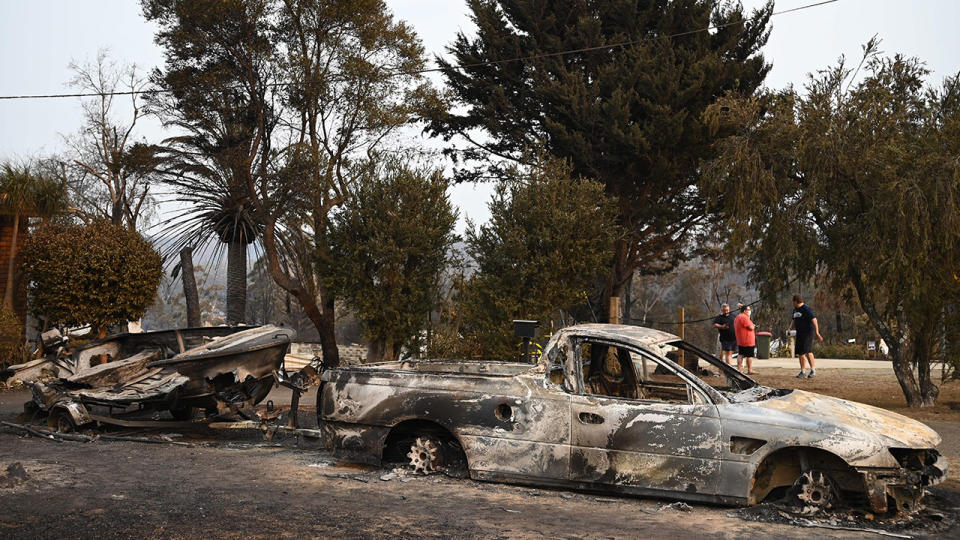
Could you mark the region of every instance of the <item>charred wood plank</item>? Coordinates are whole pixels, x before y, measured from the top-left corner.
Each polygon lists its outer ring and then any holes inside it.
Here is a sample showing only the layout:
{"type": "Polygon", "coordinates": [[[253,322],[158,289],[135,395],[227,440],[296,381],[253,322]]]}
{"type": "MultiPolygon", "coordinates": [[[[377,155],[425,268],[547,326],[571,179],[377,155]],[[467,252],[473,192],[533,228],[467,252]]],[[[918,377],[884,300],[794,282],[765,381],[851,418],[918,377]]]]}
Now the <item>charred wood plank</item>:
{"type": "Polygon", "coordinates": [[[147,364],[161,358],[161,351],[157,350],[144,351],[124,359],[99,365],[80,372],[68,378],[68,382],[87,385],[94,388],[99,387],[113,386],[123,382],[130,378],[139,376],[146,368],[147,364]]]}

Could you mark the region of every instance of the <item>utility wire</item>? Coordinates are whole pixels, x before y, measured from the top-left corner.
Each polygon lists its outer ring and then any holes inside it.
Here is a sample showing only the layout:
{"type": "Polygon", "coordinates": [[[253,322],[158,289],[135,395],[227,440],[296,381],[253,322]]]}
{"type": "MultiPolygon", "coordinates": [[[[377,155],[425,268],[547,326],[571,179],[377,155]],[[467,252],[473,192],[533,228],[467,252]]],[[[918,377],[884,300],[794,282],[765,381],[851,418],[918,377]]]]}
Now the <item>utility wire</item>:
{"type": "MultiPolygon", "coordinates": [[[[740,19],[740,20],[677,33],[665,36],[656,36],[610,44],[548,53],[543,53],[527,56],[457,65],[444,68],[439,67],[414,70],[397,71],[385,74],[384,78],[406,75],[414,75],[452,70],[462,70],[477,67],[568,55],[607,49],[614,49],[656,40],[666,40],[725,28],[742,24],[753,19],[740,19]]],[[[72,98],[139,95],[169,93],[170,89],[147,89],[139,90],[108,92],[84,92],[76,93],[12,95],[0,96],[0,100],[49,99],[62,98],[72,98]]],[[[770,16],[777,16],[838,2],[840,0],[826,0],[814,3],[774,12],[770,16]]],[[[266,84],[271,88],[291,86],[299,84],[295,82],[277,82],[266,84]]]]}
{"type": "MultiPolygon", "coordinates": [[[[676,325],[685,324],[683,325],[705,322],[714,320],[717,316],[712,316],[706,318],[680,322],[682,321],[662,321],[646,320],[630,317],[629,320],[636,322],[642,322],[648,325],[676,325]]],[[[758,299],[748,304],[743,304],[743,306],[752,306],[759,303],[762,300],[758,299]]]]}
{"type": "MultiPolygon", "coordinates": [[[[676,325],[682,324],[680,321],[654,321],[648,320],[644,324],[676,325]]],[[[690,324],[715,320],[716,316],[702,319],[687,321],[683,321],[683,324],[690,324]]],[[[784,285],[784,290],[799,279],[799,277],[795,276],[784,285]]],[[[760,298],[748,304],[740,304],[737,306],[752,306],[761,302],[760,298]]],[[[632,321],[637,321],[644,322],[643,319],[639,319],[631,317],[627,318],[632,321]]]]}

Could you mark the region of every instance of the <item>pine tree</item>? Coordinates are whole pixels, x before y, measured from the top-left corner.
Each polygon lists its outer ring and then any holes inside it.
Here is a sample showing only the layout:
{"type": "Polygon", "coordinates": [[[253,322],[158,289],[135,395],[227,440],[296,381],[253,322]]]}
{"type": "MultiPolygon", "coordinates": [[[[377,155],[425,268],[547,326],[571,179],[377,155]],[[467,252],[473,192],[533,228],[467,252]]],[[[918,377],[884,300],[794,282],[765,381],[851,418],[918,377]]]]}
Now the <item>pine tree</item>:
{"type": "Polygon", "coordinates": [[[729,92],[752,94],[763,81],[770,67],[758,51],[767,41],[772,2],[747,17],[740,4],[711,0],[578,1],[564,0],[470,0],[469,5],[478,28],[474,38],[461,33],[448,49],[453,58],[440,61],[449,87],[462,108],[434,118],[429,129],[449,141],[459,136],[472,144],[466,148],[451,148],[447,151],[461,161],[460,180],[474,180],[491,171],[500,174],[503,161],[523,162],[528,149],[541,144],[553,155],[571,161],[575,174],[603,182],[607,194],[614,198],[624,236],[618,240],[605,288],[605,297],[619,297],[635,268],[642,271],[672,266],[681,257],[690,231],[707,222],[706,200],[697,188],[700,161],[711,156],[711,145],[719,135],[708,130],[701,115],[708,105],[729,92]]]}

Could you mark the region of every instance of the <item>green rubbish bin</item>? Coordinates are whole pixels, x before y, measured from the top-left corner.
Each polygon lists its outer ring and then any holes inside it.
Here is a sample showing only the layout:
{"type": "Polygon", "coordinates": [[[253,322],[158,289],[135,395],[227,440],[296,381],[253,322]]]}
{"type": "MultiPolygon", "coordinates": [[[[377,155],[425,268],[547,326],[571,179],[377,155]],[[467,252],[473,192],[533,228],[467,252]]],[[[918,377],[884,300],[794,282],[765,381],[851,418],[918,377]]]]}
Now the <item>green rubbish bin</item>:
{"type": "Polygon", "coordinates": [[[757,352],[757,359],[770,359],[770,347],[772,334],[769,332],[757,332],[756,336],[757,352]]]}

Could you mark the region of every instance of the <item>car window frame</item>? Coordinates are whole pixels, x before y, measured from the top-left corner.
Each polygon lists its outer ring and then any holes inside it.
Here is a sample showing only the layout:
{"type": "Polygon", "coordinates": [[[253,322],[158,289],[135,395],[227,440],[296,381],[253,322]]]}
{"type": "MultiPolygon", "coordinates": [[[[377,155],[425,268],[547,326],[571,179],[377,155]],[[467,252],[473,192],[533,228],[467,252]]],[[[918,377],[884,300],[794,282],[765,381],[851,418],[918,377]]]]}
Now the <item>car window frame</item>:
{"type": "MultiPolygon", "coordinates": [[[[666,345],[694,353],[702,359],[720,370],[736,379],[740,379],[745,381],[752,386],[740,390],[744,390],[761,384],[746,374],[729,365],[721,359],[689,342],[682,339],[680,339],[659,343],[658,345],[666,345]],[[683,347],[677,346],[682,344],[683,347]]],[[[713,391],[719,391],[708,384],[713,391]]]]}
{"type": "MultiPolygon", "coordinates": [[[[710,392],[704,390],[702,381],[696,378],[692,380],[687,371],[669,359],[632,343],[604,338],[589,336],[581,336],[577,335],[570,338],[573,354],[576,385],[576,395],[618,400],[628,402],[651,404],[690,405],[694,406],[703,405],[716,406],[716,400],[710,392]],[[609,346],[626,348],[628,352],[634,352],[664,366],[667,370],[681,379],[692,390],[699,393],[704,403],[681,403],[656,399],[630,398],[590,393],[586,391],[586,385],[583,379],[581,356],[581,346],[585,341],[609,346]]],[[[644,382],[632,360],[630,364],[637,381],[644,382]]]]}

